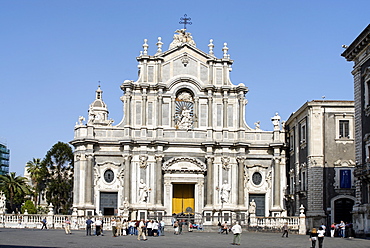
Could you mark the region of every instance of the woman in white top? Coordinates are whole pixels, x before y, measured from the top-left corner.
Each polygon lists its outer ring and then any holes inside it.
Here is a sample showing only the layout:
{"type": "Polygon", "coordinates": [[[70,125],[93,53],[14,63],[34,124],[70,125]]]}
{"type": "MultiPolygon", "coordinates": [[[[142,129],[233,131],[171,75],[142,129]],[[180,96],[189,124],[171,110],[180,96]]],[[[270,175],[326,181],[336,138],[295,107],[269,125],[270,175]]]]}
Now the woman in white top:
{"type": "Polygon", "coordinates": [[[153,235],[156,236],[158,235],[158,231],[159,225],[157,221],[155,221],[157,220],[153,221],[152,228],[153,235]]]}
{"type": "Polygon", "coordinates": [[[318,231],[317,230],[318,236],[319,248],[322,248],[323,246],[323,242],[325,234],[325,231],[321,226],[318,231]]]}

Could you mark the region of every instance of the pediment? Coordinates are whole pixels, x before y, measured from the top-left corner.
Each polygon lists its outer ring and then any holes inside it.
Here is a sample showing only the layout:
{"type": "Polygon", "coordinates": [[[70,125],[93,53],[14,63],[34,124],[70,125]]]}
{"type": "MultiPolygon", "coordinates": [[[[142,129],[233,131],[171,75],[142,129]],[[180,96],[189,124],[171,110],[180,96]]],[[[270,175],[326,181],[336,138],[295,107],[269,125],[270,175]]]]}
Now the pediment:
{"type": "Polygon", "coordinates": [[[166,172],[202,172],[202,173],[206,171],[206,166],[203,162],[198,159],[194,158],[182,157],[175,157],[177,158],[172,158],[163,163],[162,169],[166,172]]]}

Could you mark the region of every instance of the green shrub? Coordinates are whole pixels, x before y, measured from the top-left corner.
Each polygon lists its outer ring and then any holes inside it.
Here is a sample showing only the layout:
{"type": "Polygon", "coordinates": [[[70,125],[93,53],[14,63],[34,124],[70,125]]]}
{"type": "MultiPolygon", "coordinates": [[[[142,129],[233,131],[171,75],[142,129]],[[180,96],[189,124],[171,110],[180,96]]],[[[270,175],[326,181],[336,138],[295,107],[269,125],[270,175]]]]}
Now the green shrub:
{"type": "Polygon", "coordinates": [[[31,200],[27,200],[23,206],[21,207],[21,211],[24,215],[25,210],[27,209],[28,214],[36,214],[37,212],[35,207],[32,201],[31,200]]]}

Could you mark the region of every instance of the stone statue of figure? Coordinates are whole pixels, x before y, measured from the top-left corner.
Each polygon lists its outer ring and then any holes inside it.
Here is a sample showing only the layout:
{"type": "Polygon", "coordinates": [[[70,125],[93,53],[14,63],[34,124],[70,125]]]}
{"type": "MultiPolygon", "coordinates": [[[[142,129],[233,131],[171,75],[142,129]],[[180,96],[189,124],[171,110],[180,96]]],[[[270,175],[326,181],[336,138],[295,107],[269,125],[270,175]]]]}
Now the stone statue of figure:
{"type": "Polygon", "coordinates": [[[252,200],[249,204],[249,213],[251,214],[255,214],[256,212],[256,204],[253,198],[252,200]]]}
{"type": "Polygon", "coordinates": [[[139,188],[139,197],[138,201],[139,203],[146,202],[147,202],[148,194],[148,190],[147,186],[144,182],[143,179],[140,179],[139,188]]]}
{"type": "Polygon", "coordinates": [[[221,202],[228,202],[229,200],[231,188],[229,184],[228,184],[226,180],[225,180],[221,187],[220,191],[221,197],[221,202]]]}
{"type": "Polygon", "coordinates": [[[192,118],[190,114],[191,111],[184,106],[181,112],[181,117],[179,118],[181,118],[179,123],[179,127],[182,128],[186,129],[191,127],[192,122],[192,118]]]}
{"type": "Polygon", "coordinates": [[[129,205],[127,199],[127,198],[126,196],[123,202],[123,208],[124,210],[128,210],[129,209],[129,205]]]}

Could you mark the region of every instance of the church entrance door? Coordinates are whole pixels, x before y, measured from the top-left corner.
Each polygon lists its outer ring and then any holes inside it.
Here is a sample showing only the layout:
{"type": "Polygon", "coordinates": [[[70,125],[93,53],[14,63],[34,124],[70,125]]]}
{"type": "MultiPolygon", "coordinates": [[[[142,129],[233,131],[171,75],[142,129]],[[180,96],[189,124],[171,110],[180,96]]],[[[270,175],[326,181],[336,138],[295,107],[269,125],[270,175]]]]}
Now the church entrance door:
{"type": "Polygon", "coordinates": [[[117,211],[117,207],[118,193],[116,192],[101,192],[100,195],[100,210],[102,211],[103,215],[114,215],[117,211]]]}
{"type": "Polygon", "coordinates": [[[195,185],[193,184],[173,184],[173,190],[172,207],[172,211],[177,214],[182,213],[188,212],[187,209],[190,210],[191,207],[191,211],[194,211],[195,202],[194,197],[194,193],[195,185]]]}
{"type": "Polygon", "coordinates": [[[249,196],[250,202],[253,198],[256,204],[256,216],[260,216],[261,217],[265,216],[265,194],[249,194],[249,196]]]}

